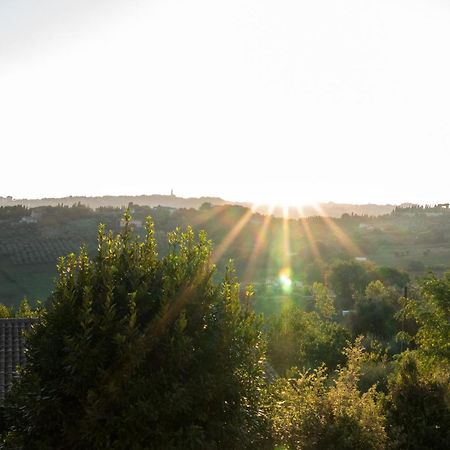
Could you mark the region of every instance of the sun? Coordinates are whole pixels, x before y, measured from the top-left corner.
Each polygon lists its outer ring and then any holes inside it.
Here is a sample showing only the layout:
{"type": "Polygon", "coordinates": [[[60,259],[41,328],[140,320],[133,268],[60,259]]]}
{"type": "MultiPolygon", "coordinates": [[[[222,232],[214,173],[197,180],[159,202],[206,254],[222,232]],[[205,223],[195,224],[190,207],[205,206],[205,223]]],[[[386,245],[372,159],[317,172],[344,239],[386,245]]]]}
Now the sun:
{"type": "Polygon", "coordinates": [[[267,207],[269,211],[279,210],[283,211],[283,215],[288,215],[290,210],[296,209],[300,209],[306,206],[313,206],[318,205],[318,201],[314,200],[312,195],[305,193],[296,193],[290,192],[288,193],[275,193],[268,195],[263,195],[254,201],[254,205],[267,207]]]}

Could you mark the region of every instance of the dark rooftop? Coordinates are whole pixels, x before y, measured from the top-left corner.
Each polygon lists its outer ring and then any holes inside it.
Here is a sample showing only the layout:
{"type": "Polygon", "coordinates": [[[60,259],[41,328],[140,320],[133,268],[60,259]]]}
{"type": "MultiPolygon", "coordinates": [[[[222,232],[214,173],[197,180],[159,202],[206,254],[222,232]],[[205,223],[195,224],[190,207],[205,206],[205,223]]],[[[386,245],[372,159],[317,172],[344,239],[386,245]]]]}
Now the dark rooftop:
{"type": "Polygon", "coordinates": [[[24,332],[29,331],[31,327],[38,319],[34,318],[9,318],[5,319],[0,319],[0,404],[4,402],[5,394],[10,387],[18,366],[24,365],[26,361],[25,352],[25,339],[24,332]]]}

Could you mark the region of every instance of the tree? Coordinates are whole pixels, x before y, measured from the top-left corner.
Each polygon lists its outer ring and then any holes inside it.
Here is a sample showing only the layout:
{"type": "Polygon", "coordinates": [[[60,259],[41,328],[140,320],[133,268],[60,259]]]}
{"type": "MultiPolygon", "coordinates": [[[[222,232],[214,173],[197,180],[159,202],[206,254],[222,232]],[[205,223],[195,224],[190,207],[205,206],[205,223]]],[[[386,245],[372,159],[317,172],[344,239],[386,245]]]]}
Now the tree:
{"type": "Polygon", "coordinates": [[[420,363],[415,352],[405,352],[400,359],[396,372],[389,381],[389,395],[387,399],[387,416],[389,425],[388,429],[390,434],[393,448],[417,450],[426,449],[442,449],[449,448],[450,438],[450,393],[448,375],[446,380],[442,380],[420,370],[420,363]]]}
{"type": "Polygon", "coordinates": [[[364,290],[371,279],[371,273],[367,270],[365,266],[355,261],[341,261],[333,264],[328,279],[329,285],[336,295],[336,305],[338,309],[353,309],[355,297],[359,296],[364,294],[364,290]]]}
{"type": "Polygon", "coordinates": [[[324,284],[319,282],[315,282],[312,287],[312,290],[315,303],[315,308],[322,318],[328,319],[332,319],[336,313],[333,299],[330,294],[328,289],[324,284]]]}
{"type": "Polygon", "coordinates": [[[24,297],[21,302],[17,311],[15,314],[16,317],[21,318],[36,318],[40,317],[43,313],[43,307],[40,301],[38,301],[35,308],[32,308],[28,301],[27,297],[24,297]]]}
{"type": "Polygon", "coordinates": [[[408,299],[404,299],[404,307],[401,314],[403,318],[414,320],[417,324],[418,328],[415,335],[408,337],[417,345],[420,358],[430,366],[443,365],[450,369],[450,271],[441,278],[438,278],[432,274],[423,281],[421,296],[419,299],[412,298],[408,299]]]}
{"type": "Polygon", "coordinates": [[[387,440],[385,429],[385,418],[374,385],[366,392],[361,392],[358,387],[362,362],[364,358],[361,341],[357,339],[356,344],[345,349],[347,364],[337,370],[335,379],[325,372],[324,367],[294,375],[289,379],[279,379],[269,389],[271,401],[268,405],[276,444],[288,449],[310,450],[317,449],[343,450],[364,449],[385,449],[387,440]]]}
{"type": "Polygon", "coordinates": [[[405,272],[401,271],[391,267],[382,266],[377,269],[378,275],[383,283],[389,286],[394,286],[398,288],[402,289],[409,283],[410,279],[409,275],[405,272]]]}
{"type": "Polygon", "coordinates": [[[214,269],[210,263],[211,245],[202,232],[196,237],[190,227],[184,232],[177,230],[168,235],[169,253],[163,258],[158,258],[151,219],[147,221],[145,240],[141,242],[131,234],[130,217],[126,215],[126,223],[120,234],[114,236],[101,226],[99,230],[97,256],[91,261],[85,249],[60,260],[59,277],[42,319],[29,338],[28,363],[9,398],[9,431],[5,437],[6,448],[37,449],[118,449],[264,448],[264,420],[259,410],[259,398],[264,379],[264,349],[257,317],[239,302],[239,287],[230,268],[220,285],[213,281],[214,269]]]}
{"type": "Polygon", "coordinates": [[[417,325],[416,333],[408,337],[405,332],[401,333],[401,338],[407,337],[416,349],[402,354],[397,364],[396,370],[389,383],[388,411],[389,429],[397,448],[421,449],[426,448],[448,448],[450,440],[450,345],[449,341],[450,331],[450,272],[439,278],[431,275],[423,281],[419,298],[403,299],[404,305],[400,315],[405,319],[414,320],[417,325]]]}
{"type": "Polygon", "coordinates": [[[321,319],[317,312],[306,312],[296,306],[284,310],[277,316],[271,319],[268,332],[268,356],[275,369],[282,374],[294,366],[303,369],[313,369],[325,364],[328,368],[333,369],[344,360],[342,353],[350,334],[346,328],[334,321],[321,319]]]}
{"type": "Polygon", "coordinates": [[[13,316],[13,314],[10,308],[3,304],[0,304],[0,318],[9,318],[13,316]]]}
{"type": "Polygon", "coordinates": [[[400,307],[396,293],[392,289],[385,286],[381,281],[377,280],[369,283],[366,288],[364,296],[357,299],[355,306],[355,311],[350,320],[352,330],[355,335],[366,334],[386,341],[394,337],[398,329],[398,324],[395,318],[396,313],[400,307]]]}

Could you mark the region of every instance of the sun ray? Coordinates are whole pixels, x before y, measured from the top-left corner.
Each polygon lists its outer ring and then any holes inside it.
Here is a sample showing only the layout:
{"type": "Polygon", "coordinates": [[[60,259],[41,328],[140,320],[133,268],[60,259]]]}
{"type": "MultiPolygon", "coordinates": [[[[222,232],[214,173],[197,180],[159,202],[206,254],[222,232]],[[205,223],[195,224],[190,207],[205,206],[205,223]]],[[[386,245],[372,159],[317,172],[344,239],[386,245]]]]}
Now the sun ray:
{"type": "Polygon", "coordinates": [[[196,215],[196,217],[192,219],[191,224],[191,225],[195,226],[204,224],[215,218],[218,215],[224,211],[224,208],[221,206],[213,206],[209,209],[201,212],[203,213],[196,215]]]}
{"type": "Polygon", "coordinates": [[[306,237],[309,246],[312,252],[314,257],[317,261],[322,262],[322,258],[318,247],[314,237],[309,223],[307,219],[304,215],[303,207],[299,206],[297,209],[299,213],[299,220],[306,237]]]}
{"type": "Polygon", "coordinates": [[[240,219],[232,229],[228,233],[220,244],[214,251],[211,258],[211,262],[214,264],[218,262],[218,261],[224,254],[232,243],[236,238],[253,215],[253,209],[248,209],[247,211],[240,219]]]}
{"type": "Polygon", "coordinates": [[[326,215],[318,204],[314,204],[313,207],[318,212],[321,219],[329,228],[335,236],[345,249],[355,257],[359,256],[363,256],[363,252],[361,250],[347,235],[336,223],[333,219],[326,215]]]}
{"type": "Polygon", "coordinates": [[[284,267],[290,270],[291,266],[290,247],[290,234],[289,213],[289,209],[286,203],[283,207],[283,263],[284,267]]]}
{"type": "Polygon", "coordinates": [[[291,260],[290,237],[289,209],[289,207],[287,204],[283,204],[282,207],[282,243],[281,268],[278,275],[278,281],[284,293],[287,294],[291,292],[292,286],[292,273],[291,260]]]}
{"type": "Polygon", "coordinates": [[[257,235],[255,245],[251,254],[248,260],[244,274],[243,279],[245,283],[249,283],[253,281],[254,271],[255,267],[255,263],[261,251],[266,239],[267,231],[272,219],[273,207],[268,212],[268,213],[265,217],[262,225],[257,235]]]}

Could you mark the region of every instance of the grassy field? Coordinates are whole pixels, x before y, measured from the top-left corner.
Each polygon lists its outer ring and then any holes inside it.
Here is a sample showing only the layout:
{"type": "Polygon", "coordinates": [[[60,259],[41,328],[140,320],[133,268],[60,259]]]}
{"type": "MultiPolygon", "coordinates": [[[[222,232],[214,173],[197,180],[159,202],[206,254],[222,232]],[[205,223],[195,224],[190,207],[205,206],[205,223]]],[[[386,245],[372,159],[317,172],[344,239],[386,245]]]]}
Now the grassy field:
{"type": "Polygon", "coordinates": [[[7,264],[4,260],[0,265],[0,302],[13,306],[18,305],[25,295],[33,302],[37,300],[45,300],[52,290],[53,280],[56,275],[56,264],[38,264],[16,265],[7,264]]]}
{"type": "Polygon", "coordinates": [[[64,256],[72,252],[77,252],[82,244],[87,244],[91,249],[95,249],[95,240],[98,220],[82,219],[59,224],[46,226],[34,224],[0,224],[0,302],[11,306],[19,304],[23,297],[27,296],[32,303],[38,300],[45,300],[51,292],[54,279],[57,273],[56,267],[59,257],[64,256]]]}

